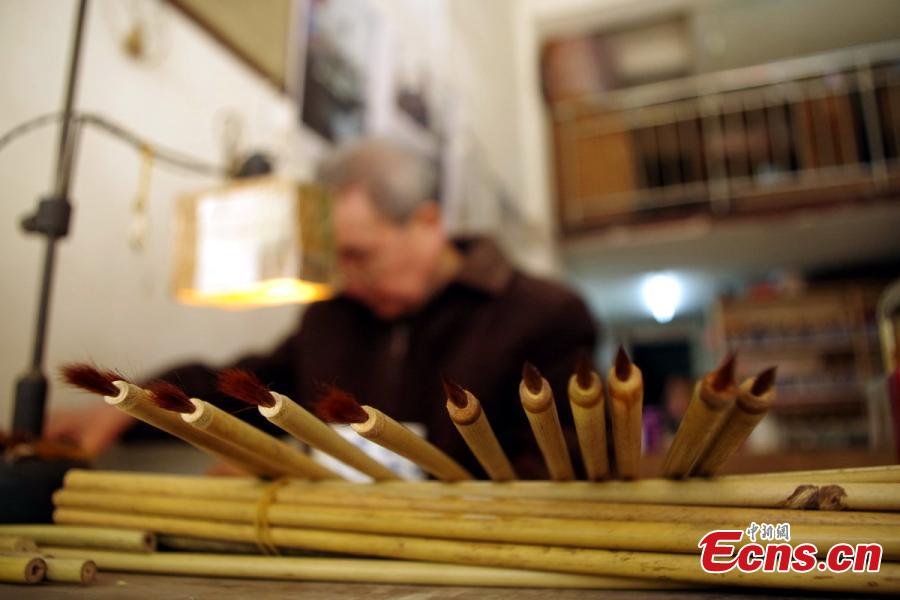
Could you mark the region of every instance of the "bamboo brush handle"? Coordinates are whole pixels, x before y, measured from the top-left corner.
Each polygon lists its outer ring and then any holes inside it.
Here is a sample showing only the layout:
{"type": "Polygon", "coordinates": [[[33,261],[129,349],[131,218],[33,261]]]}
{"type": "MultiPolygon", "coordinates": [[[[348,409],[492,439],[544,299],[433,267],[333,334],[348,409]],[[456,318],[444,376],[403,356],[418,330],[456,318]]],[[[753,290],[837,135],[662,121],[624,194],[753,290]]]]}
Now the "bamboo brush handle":
{"type": "Polygon", "coordinates": [[[588,480],[596,481],[609,478],[609,462],[606,433],[605,403],[603,397],[602,385],[599,376],[592,372],[591,383],[588,388],[582,388],[578,383],[577,375],[571,375],[568,384],[568,395],[578,437],[581,454],[585,467],[588,480]]]}
{"type": "Polygon", "coordinates": [[[620,380],[616,374],[615,367],[611,368],[607,377],[609,397],[609,415],[611,421],[615,464],[618,476],[623,479],[637,479],[640,475],[640,467],[642,443],[642,422],[643,382],[641,370],[635,365],[631,363],[629,377],[625,380],[620,380]]]}
{"type": "Polygon", "coordinates": [[[721,476],[717,476],[719,480],[740,479],[753,479],[762,478],[771,480],[780,479],[793,479],[806,478],[810,480],[821,481],[827,480],[837,483],[855,482],[860,483],[900,483],[900,465],[879,465],[881,466],[789,471],[768,473],[755,473],[721,476]]]}
{"type": "Polygon", "coordinates": [[[495,481],[510,481],[518,478],[509,460],[496,437],[478,399],[466,390],[467,403],[465,408],[460,408],[448,400],[446,406],[450,418],[468,446],[491,479],[495,481]]]}
{"type": "MultiPolygon", "coordinates": [[[[744,573],[734,570],[720,574],[705,573],[699,566],[695,555],[647,552],[637,552],[492,543],[353,533],[307,529],[274,527],[269,530],[272,539],[277,546],[337,553],[488,566],[520,568],[586,574],[644,578],[719,586],[728,585],[854,592],[875,590],[885,593],[900,593],[900,564],[883,562],[878,573],[842,573],[827,577],[820,573],[744,573]]],[[[248,525],[166,517],[159,517],[64,509],[56,509],[54,519],[61,522],[110,523],[125,527],[147,527],[158,532],[234,541],[256,541],[256,527],[248,525]]]]}
{"type": "MultiPolygon", "coordinates": [[[[680,523],[667,520],[641,521],[600,520],[478,514],[458,514],[435,511],[416,511],[345,507],[275,504],[268,507],[267,521],[271,526],[292,527],[479,541],[626,550],[699,554],[697,541],[710,531],[723,528],[742,529],[748,524],[747,517],[728,522],[707,520],[695,523],[680,523]]],[[[189,503],[176,498],[60,491],[54,496],[57,508],[98,510],[119,513],[206,519],[253,524],[257,518],[257,503],[210,500],[189,503]]],[[[900,560],[900,526],[875,525],[861,526],[792,523],[791,539],[812,543],[824,550],[838,543],[863,544],[877,541],[882,547],[885,560],[900,560]]]]}
{"type": "Polygon", "coordinates": [[[313,479],[340,479],[340,477],[297,449],[202,400],[191,398],[195,408],[194,412],[180,415],[185,422],[218,438],[230,441],[235,444],[252,450],[256,454],[265,459],[272,468],[280,468],[295,476],[313,479]]]}
{"type": "MultiPolygon", "coordinates": [[[[476,496],[427,498],[411,496],[395,496],[374,492],[364,494],[333,492],[324,493],[308,492],[293,492],[289,489],[278,496],[281,503],[297,506],[314,505],[418,511],[429,510],[446,512],[522,516],[533,516],[578,519],[629,521],[716,522],[738,522],[747,519],[748,509],[739,507],[685,506],[667,504],[558,501],[507,498],[497,499],[476,496]]],[[[847,525],[900,525],[900,514],[890,512],[817,510],[802,511],[786,509],[752,508],[754,518],[760,521],[775,523],[789,521],[793,523],[847,525]]]]}
{"type": "Polygon", "coordinates": [[[39,582],[44,578],[46,571],[46,564],[44,560],[37,556],[23,555],[19,556],[15,555],[0,555],[0,582],[9,583],[18,583],[33,584],[39,582]]]}
{"type": "Polygon", "coordinates": [[[663,476],[670,478],[682,478],[687,476],[698,459],[710,446],[723,425],[734,402],[733,393],[716,392],[711,389],[706,377],[698,381],[695,385],[692,397],[663,463],[663,476]]]}
{"type": "MultiPolygon", "coordinates": [[[[520,498],[635,503],[647,503],[710,506],[733,506],[804,509],[817,508],[856,510],[900,511],[900,485],[891,483],[842,483],[836,486],[827,481],[802,478],[798,480],[778,479],[770,482],[762,479],[742,480],[692,479],[684,480],[652,479],[632,481],[579,482],[515,481],[497,485],[490,482],[459,482],[451,486],[436,482],[387,483],[377,484],[373,491],[429,497],[452,495],[479,495],[497,498],[520,498]],[[833,500],[820,507],[820,492],[826,488],[837,488],[842,492],[840,502],[836,506],[833,500]]],[[[319,482],[321,489],[354,489],[351,484],[319,482]]]]}
{"type": "Polygon", "coordinates": [[[472,475],[446,454],[399,423],[378,410],[368,406],[362,406],[370,418],[366,422],[350,424],[352,428],[360,435],[414,462],[424,470],[440,480],[448,482],[472,479],[472,475]]]}
{"type": "Polygon", "coordinates": [[[164,493],[181,497],[218,497],[232,499],[257,499],[268,485],[254,478],[244,477],[219,477],[174,475],[155,473],[141,473],[118,471],[96,471],[84,469],[70,469],[63,478],[63,486],[68,489],[86,489],[154,494],[164,493]]]}
{"type": "MultiPolygon", "coordinates": [[[[85,585],[92,583],[96,577],[97,567],[94,561],[82,558],[87,555],[90,551],[80,550],[80,557],[51,557],[45,556],[46,570],[45,579],[52,582],[67,583],[75,583],[85,585]]],[[[136,555],[138,560],[145,559],[148,555],[136,555]]]]}
{"type": "MultiPolygon", "coordinates": [[[[491,482],[462,481],[449,485],[438,482],[386,482],[374,484],[354,484],[339,481],[293,482],[280,490],[277,499],[302,498],[306,493],[329,494],[375,494],[424,499],[459,496],[496,499],[563,501],[696,506],[726,506],[766,508],[786,508],[786,502],[800,486],[835,483],[828,475],[818,477],[807,472],[791,480],[781,474],[771,480],[763,476],[678,481],[651,479],[626,482],[612,481],[599,483],[583,482],[558,483],[535,481],[514,481],[498,485],[491,482]]],[[[266,488],[265,484],[249,478],[215,478],[117,472],[97,472],[73,469],[64,478],[65,487],[71,489],[86,489],[172,495],[187,498],[219,497],[232,499],[257,500],[266,488]]],[[[845,508],[849,510],[900,511],[900,483],[838,482],[846,493],[845,508]]],[[[0,528],[0,534],[30,537],[27,533],[9,533],[0,528]]]]}
{"type": "Polygon", "coordinates": [[[534,435],[545,461],[551,479],[558,481],[569,481],[575,478],[574,472],[566,443],[563,436],[553,395],[547,381],[542,378],[542,389],[536,394],[532,393],[528,388],[524,380],[520,382],[519,389],[520,399],[534,435]]]}
{"type": "Polygon", "coordinates": [[[116,397],[103,397],[106,403],[119,409],[135,418],[170,434],[190,444],[200,450],[245,472],[256,475],[278,476],[284,474],[283,470],[273,467],[248,450],[238,447],[225,440],[221,440],[187,424],[176,414],[156,406],[146,390],[124,381],[117,381],[113,384],[120,390],[116,397]]]}
{"type": "Polygon", "coordinates": [[[147,531],[133,531],[100,526],[95,527],[73,526],[62,526],[46,524],[24,524],[22,525],[0,525],[0,534],[27,537],[39,545],[79,546],[128,551],[133,552],[149,552],[155,550],[156,546],[155,536],[147,531]]]}
{"type": "Polygon", "coordinates": [[[402,479],[392,471],[372,458],[363,451],[346,440],[325,423],[306,410],[289,398],[275,392],[270,392],[275,402],[272,407],[259,406],[259,413],[296,438],[352,467],[376,481],[399,480],[402,479]]]}
{"type": "MultiPolygon", "coordinates": [[[[279,580],[345,582],[380,584],[472,586],[491,587],[574,589],[677,589],[691,586],[646,580],[546,572],[520,569],[509,569],[411,561],[369,559],[248,556],[186,552],[168,552],[139,557],[126,553],[93,551],[92,556],[104,571],[214,577],[227,573],[229,577],[279,580]]],[[[47,548],[48,553],[60,556],[72,556],[84,550],[64,548],[47,548]]]]}
{"type": "Polygon", "coordinates": [[[737,400],[728,410],[723,419],[723,424],[711,441],[693,469],[691,473],[701,476],[710,476],[716,473],[750,435],[760,421],[764,418],[773,402],[775,396],[774,387],[761,396],[754,396],[751,391],[756,378],[749,378],[742,383],[738,391],[737,400]]]}
{"type": "Polygon", "coordinates": [[[0,535],[0,553],[37,553],[38,548],[33,540],[23,537],[0,535]]]}

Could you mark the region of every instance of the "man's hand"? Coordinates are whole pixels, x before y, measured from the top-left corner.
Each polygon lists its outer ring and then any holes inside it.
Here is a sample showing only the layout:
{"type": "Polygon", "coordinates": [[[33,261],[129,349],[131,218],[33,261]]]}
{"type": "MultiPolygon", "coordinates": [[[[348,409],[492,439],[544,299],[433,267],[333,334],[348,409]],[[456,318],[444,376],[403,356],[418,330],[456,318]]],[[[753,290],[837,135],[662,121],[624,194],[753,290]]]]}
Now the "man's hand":
{"type": "Polygon", "coordinates": [[[97,407],[56,411],[50,414],[45,427],[45,438],[52,440],[67,440],[78,446],[88,455],[94,457],[108,450],[131,425],[134,421],[129,415],[111,406],[102,405],[97,407]]]}

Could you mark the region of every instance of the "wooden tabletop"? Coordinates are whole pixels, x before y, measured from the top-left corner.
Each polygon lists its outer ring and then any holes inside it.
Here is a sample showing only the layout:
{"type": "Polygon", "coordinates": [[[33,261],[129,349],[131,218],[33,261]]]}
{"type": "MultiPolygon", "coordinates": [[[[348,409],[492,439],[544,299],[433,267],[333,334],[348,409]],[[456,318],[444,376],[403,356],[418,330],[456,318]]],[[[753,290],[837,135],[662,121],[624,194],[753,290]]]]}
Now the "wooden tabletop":
{"type": "MultiPolygon", "coordinates": [[[[607,598],[615,600],[636,600],[641,597],[656,600],[711,600],[725,598],[739,600],[759,600],[763,598],[777,598],[785,600],[808,600],[814,596],[789,592],[773,593],[769,590],[665,591],[552,590],[540,589],[484,588],[414,586],[400,585],[296,582],[292,581],[261,581],[240,579],[184,577],[114,573],[101,573],[92,585],[86,586],[55,584],[21,585],[0,584],[0,598],[21,599],[66,599],[70,598],[101,599],[129,599],[162,598],[169,600],[218,600],[241,599],[265,600],[271,598],[302,598],[306,600],[355,599],[376,600],[396,599],[411,600],[448,600],[493,598],[503,600],[537,600],[552,596],[553,600],[578,600],[590,598],[607,598]]],[[[850,597],[842,594],[841,599],[850,597]]]]}

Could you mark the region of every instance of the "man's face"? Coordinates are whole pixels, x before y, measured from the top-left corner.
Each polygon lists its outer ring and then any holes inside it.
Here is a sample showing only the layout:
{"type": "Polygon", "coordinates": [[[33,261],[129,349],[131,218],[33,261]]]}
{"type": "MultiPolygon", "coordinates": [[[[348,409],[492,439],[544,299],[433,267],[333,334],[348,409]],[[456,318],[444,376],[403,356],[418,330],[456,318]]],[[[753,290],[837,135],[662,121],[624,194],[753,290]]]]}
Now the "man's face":
{"type": "Polygon", "coordinates": [[[343,279],[345,294],[361,302],[382,319],[395,318],[411,312],[421,305],[428,297],[430,280],[436,255],[434,236],[439,233],[430,221],[417,214],[404,224],[396,224],[379,214],[363,188],[354,187],[337,194],[334,209],[335,240],[339,266],[343,279]]]}

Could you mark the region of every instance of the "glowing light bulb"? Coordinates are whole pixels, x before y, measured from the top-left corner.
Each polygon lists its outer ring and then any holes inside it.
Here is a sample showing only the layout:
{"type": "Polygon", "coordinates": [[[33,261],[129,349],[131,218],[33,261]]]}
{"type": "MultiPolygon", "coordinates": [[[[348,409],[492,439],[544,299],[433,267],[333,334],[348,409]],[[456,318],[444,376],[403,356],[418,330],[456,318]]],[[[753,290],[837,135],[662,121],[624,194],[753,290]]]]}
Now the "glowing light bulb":
{"type": "Polygon", "coordinates": [[[643,302],[657,322],[666,323],[671,321],[682,300],[682,284],[674,275],[663,273],[648,275],[644,280],[641,291],[643,302]]]}

